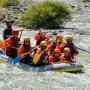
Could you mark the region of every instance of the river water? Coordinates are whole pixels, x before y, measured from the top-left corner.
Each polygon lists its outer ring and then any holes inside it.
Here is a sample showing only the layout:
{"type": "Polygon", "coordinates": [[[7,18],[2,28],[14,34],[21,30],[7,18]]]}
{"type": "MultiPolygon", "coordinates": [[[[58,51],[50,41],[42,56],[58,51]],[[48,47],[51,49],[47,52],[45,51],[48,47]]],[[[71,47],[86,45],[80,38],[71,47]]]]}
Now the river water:
{"type": "MultiPolygon", "coordinates": [[[[48,72],[32,72],[26,71],[19,69],[16,67],[8,63],[9,64],[0,64],[0,90],[89,90],[90,88],[90,54],[89,54],[86,52],[80,51],[80,53],[78,57],[76,57],[78,61],[82,63],[84,66],[84,72],[82,73],[72,74],[74,73],[68,73],[48,72]]],[[[63,1],[69,5],[71,6],[75,6],[75,8],[73,8],[73,17],[72,21],[69,22],[65,24],[66,27],[73,28],[77,28],[75,29],[68,29],[63,32],[63,34],[72,34],[74,37],[74,41],[78,47],[85,49],[90,51],[90,4],[88,3],[81,2],[81,0],[61,0],[63,1]]],[[[34,46],[35,43],[33,37],[37,32],[35,30],[34,32],[32,31],[28,32],[26,31],[22,33],[22,39],[23,37],[23,36],[28,35],[31,37],[31,41],[34,46]]],[[[2,30],[5,28],[1,27],[0,28],[2,30]]],[[[0,35],[1,38],[1,34],[0,35]]],[[[1,30],[0,32],[1,33],[1,30]]]]}

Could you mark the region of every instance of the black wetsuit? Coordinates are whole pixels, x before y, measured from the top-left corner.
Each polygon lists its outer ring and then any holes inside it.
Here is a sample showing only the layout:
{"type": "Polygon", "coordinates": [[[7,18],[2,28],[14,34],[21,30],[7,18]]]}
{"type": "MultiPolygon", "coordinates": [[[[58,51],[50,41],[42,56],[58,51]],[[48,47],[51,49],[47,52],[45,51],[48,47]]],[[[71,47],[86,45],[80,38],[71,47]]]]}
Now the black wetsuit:
{"type": "Polygon", "coordinates": [[[8,37],[8,36],[12,35],[12,27],[8,27],[4,30],[3,34],[3,38],[5,41],[8,37]]]}

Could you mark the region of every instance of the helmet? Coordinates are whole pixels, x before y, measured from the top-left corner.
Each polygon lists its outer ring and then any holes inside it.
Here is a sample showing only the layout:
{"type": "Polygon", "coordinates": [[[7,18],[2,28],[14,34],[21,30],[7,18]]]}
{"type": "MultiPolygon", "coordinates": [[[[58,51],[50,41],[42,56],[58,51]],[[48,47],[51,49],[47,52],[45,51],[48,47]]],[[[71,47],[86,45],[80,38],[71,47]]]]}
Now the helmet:
{"type": "Polygon", "coordinates": [[[60,52],[59,49],[55,48],[57,49],[54,49],[54,53],[59,53],[60,52]]]}
{"type": "Polygon", "coordinates": [[[72,41],[73,41],[73,37],[69,35],[69,36],[66,37],[66,41],[69,41],[67,40],[72,41]]]}
{"type": "Polygon", "coordinates": [[[64,47],[64,51],[70,52],[70,48],[66,47],[65,49],[64,47]]]}
{"type": "Polygon", "coordinates": [[[15,21],[15,19],[11,18],[4,20],[4,22],[9,23],[14,23],[15,21]]]}
{"type": "Polygon", "coordinates": [[[45,41],[41,41],[40,46],[42,47],[43,46],[47,46],[47,42],[45,41]]]}
{"type": "Polygon", "coordinates": [[[30,39],[30,38],[26,36],[25,38],[24,36],[24,42],[28,41],[29,43],[30,39]]]}
{"type": "Polygon", "coordinates": [[[63,39],[63,35],[59,34],[56,35],[56,40],[59,40],[57,39],[62,40],[63,39]]]}
{"type": "Polygon", "coordinates": [[[19,30],[13,30],[12,33],[12,35],[18,34],[17,35],[19,34],[19,30]]]}

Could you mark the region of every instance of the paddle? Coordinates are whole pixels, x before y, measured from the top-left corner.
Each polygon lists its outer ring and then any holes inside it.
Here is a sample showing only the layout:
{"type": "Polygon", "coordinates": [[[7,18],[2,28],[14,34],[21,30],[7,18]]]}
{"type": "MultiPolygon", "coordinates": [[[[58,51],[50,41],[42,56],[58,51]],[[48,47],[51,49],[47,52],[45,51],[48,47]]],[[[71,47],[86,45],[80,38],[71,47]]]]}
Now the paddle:
{"type": "Polygon", "coordinates": [[[17,58],[12,59],[12,63],[15,64],[19,62],[23,57],[19,56],[15,57],[17,58]]]}
{"type": "Polygon", "coordinates": [[[40,59],[41,54],[36,53],[33,58],[33,63],[36,64],[37,64],[37,63],[40,59]]]}
{"type": "Polygon", "coordinates": [[[33,58],[33,63],[36,64],[37,64],[41,57],[41,55],[45,54],[47,50],[47,48],[43,51],[40,52],[42,53],[36,53],[33,58]]]}
{"type": "Polygon", "coordinates": [[[90,51],[88,51],[84,49],[77,47],[79,49],[90,54],[90,51]]]}
{"type": "MultiPolygon", "coordinates": [[[[23,59],[23,57],[19,56],[15,57],[17,58],[12,59],[12,63],[15,64],[19,62],[19,61],[23,59]]],[[[29,51],[28,53],[30,53],[29,51]]]]}
{"type": "Polygon", "coordinates": [[[23,30],[19,30],[21,31],[19,39],[20,37],[21,39],[22,33],[23,30]]]}

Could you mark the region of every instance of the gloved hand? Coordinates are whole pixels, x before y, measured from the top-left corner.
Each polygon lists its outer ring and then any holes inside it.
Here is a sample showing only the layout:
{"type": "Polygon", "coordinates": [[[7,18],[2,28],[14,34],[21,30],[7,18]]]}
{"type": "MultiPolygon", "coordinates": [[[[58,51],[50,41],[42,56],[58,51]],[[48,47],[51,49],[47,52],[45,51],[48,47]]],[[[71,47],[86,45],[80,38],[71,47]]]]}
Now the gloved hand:
{"type": "Polygon", "coordinates": [[[25,53],[23,57],[26,57],[31,55],[29,53],[25,53]]]}

